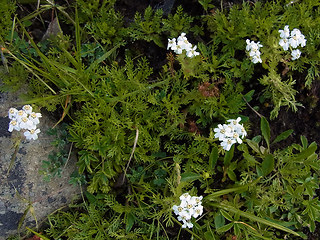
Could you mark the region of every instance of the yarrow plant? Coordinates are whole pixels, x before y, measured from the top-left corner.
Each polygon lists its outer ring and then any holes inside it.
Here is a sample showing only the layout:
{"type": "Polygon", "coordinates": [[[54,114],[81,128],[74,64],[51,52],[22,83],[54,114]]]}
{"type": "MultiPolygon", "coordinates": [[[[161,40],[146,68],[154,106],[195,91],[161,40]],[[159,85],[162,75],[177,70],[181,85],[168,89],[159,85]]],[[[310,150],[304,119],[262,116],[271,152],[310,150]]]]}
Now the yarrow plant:
{"type": "Polygon", "coordinates": [[[255,64],[260,62],[261,64],[262,62],[262,61],[260,57],[261,54],[259,50],[259,49],[264,46],[259,42],[255,43],[254,41],[249,41],[251,40],[247,39],[246,42],[247,43],[246,50],[248,53],[252,62],[255,64]]]}
{"type": "Polygon", "coordinates": [[[27,140],[32,140],[30,139],[36,140],[38,137],[39,132],[40,134],[40,129],[37,129],[37,125],[40,123],[39,118],[42,117],[41,113],[36,113],[32,111],[32,107],[29,105],[24,105],[21,110],[19,110],[15,108],[10,108],[8,112],[8,116],[11,121],[10,120],[8,131],[11,132],[14,130],[19,131],[23,131],[25,136],[27,140]]]}
{"type": "Polygon", "coordinates": [[[192,217],[196,218],[202,215],[203,211],[203,207],[201,201],[203,197],[201,195],[200,197],[194,196],[190,197],[189,193],[185,193],[180,196],[180,198],[181,202],[179,206],[175,204],[172,208],[174,212],[177,216],[178,220],[183,222],[182,228],[187,228],[185,227],[191,228],[193,227],[193,223],[192,225],[191,220],[192,217]]]}
{"type": "Polygon", "coordinates": [[[224,150],[229,151],[233,144],[237,142],[237,143],[241,144],[244,137],[248,135],[245,129],[241,123],[240,125],[241,118],[239,117],[236,119],[230,119],[226,121],[230,123],[228,124],[222,124],[224,125],[219,124],[217,128],[214,129],[215,134],[214,137],[219,139],[220,142],[221,140],[221,146],[222,146],[224,150]]]}
{"type": "Polygon", "coordinates": [[[171,49],[172,50],[177,54],[182,54],[183,50],[187,51],[186,52],[186,56],[190,58],[191,58],[200,54],[200,53],[196,51],[197,47],[196,45],[194,46],[189,42],[185,35],[187,34],[185,33],[181,33],[181,34],[178,38],[168,39],[168,43],[167,50],[171,49]]]}
{"type": "Polygon", "coordinates": [[[284,51],[288,51],[290,47],[294,50],[291,51],[292,60],[295,60],[301,57],[301,52],[299,49],[295,49],[300,45],[302,47],[304,47],[306,45],[306,41],[305,37],[298,28],[297,30],[296,28],[291,31],[291,33],[288,25],[286,25],[283,30],[279,30],[280,36],[279,44],[283,49],[284,51]]]}

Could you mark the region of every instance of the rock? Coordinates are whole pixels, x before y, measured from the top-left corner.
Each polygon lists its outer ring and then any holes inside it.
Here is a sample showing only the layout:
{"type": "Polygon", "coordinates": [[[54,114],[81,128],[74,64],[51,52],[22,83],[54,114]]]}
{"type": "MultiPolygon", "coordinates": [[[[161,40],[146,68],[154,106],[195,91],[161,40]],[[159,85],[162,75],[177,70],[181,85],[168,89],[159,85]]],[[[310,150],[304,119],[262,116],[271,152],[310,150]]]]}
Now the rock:
{"type": "MultiPolygon", "coordinates": [[[[43,180],[44,176],[39,173],[43,160],[48,160],[48,155],[54,148],[51,144],[54,138],[45,133],[55,122],[47,116],[43,115],[40,121],[39,127],[41,131],[37,140],[33,141],[22,140],[16,153],[16,157],[9,172],[8,171],[12,157],[15,152],[14,146],[15,140],[19,136],[20,132],[8,133],[8,127],[9,121],[7,114],[9,107],[15,107],[20,110],[22,106],[15,106],[18,101],[14,95],[1,92],[0,97],[0,194],[0,240],[4,240],[10,235],[18,233],[18,225],[26,209],[30,206],[34,207],[34,212],[38,222],[39,223],[45,220],[47,216],[55,210],[69,203],[74,199],[79,197],[80,190],[79,186],[74,186],[69,184],[69,179],[71,174],[76,168],[75,163],[76,161],[74,156],[69,159],[68,163],[62,173],[62,178],[56,177],[49,182],[43,180]]],[[[29,210],[21,228],[21,232],[25,232],[25,225],[31,228],[35,227],[35,220],[29,210]]]]}

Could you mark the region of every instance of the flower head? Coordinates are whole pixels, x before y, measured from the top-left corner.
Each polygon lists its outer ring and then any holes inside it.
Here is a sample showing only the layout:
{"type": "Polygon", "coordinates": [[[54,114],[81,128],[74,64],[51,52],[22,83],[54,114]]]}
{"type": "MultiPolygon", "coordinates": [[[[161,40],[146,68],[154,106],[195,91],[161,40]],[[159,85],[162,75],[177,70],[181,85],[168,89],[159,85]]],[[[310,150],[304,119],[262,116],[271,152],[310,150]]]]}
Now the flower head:
{"type": "Polygon", "coordinates": [[[279,30],[280,36],[280,38],[285,38],[286,39],[290,37],[290,34],[289,25],[286,25],[283,30],[279,30]]]}
{"type": "Polygon", "coordinates": [[[250,41],[249,39],[246,39],[247,46],[246,47],[246,51],[247,51],[250,58],[253,63],[255,64],[259,62],[262,63],[262,61],[260,57],[261,54],[259,50],[259,49],[264,46],[259,42],[255,43],[254,41],[250,41]]]}
{"type": "Polygon", "coordinates": [[[38,134],[40,133],[40,129],[30,129],[32,130],[28,130],[24,132],[24,136],[25,136],[27,140],[31,140],[31,139],[35,140],[38,139],[38,134]]]}
{"type": "Polygon", "coordinates": [[[299,49],[296,49],[291,52],[292,60],[296,60],[296,59],[300,58],[301,52],[299,49]]]}
{"type": "Polygon", "coordinates": [[[168,39],[167,51],[169,49],[173,50],[176,54],[182,54],[185,50],[187,58],[188,57],[191,58],[200,54],[200,53],[196,51],[197,47],[198,46],[192,46],[192,45],[188,40],[186,36],[186,33],[181,33],[179,37],[178,38],[168,39]]]}
{"type": "Polygon", "coordinates": [[[179,206],[175,204],[172,208],[172,209],[177,216],[178,220],[183,222],[182,228],[186,228],[186,227],[191,228],[194,226],[191,222],[192,217],[195,218],[203,214],[203,207],[201,203],[201,201],[203,197],[201,195],[200,197],[194,196],[191,197],[189,193],[185,193],[180,196],[180,198],[181,202],[179,206]]]}
{"type": "Polygon", "coordinates": [[[15,119],[16,117],[16,115],[18,111],[16,108],[10,108],[8,112],[8,115],[9,119],[15,119]]]}
{"type": "Polygon", "coordinates": [[[228,124],[223,124],[225,125],[218,124],[218,128],[215,128],[213,131],[217,133],[213,136],[216,138],[219,138],[220,144],[223,148],[224,150],[229,151],[231,148],[233,144],[237,143],[241,144],[243,142],[242,139],[244,137],[248,134],[247,133],[242,124],[240,124],[241,118],[239,117],[235,119],[231,119],[227,120],[228,124]]]}
{"type": "Polygon", "coordinates": [[[14,119],[10,121],[8,131],[11,132],[14,130],[19,131],[20,131],[20,127],[18,122],[14,119]]]}

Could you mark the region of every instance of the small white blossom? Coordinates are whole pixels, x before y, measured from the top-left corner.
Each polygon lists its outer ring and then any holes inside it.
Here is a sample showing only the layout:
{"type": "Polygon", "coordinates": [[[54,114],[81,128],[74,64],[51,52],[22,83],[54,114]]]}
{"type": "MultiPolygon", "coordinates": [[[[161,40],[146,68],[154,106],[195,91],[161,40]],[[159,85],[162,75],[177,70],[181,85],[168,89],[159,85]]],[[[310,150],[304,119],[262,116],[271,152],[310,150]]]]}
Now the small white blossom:
{"type": "Polygon", "coordinates": [[[36,129],[36,126],[33,121],[32,121],[28,118],[27,117],[23,117],[20,122],[19,125],[21,129],[28,129],[26,130],[36,129]]]}
{"type": "Polygon", "coordinates": [[[15,119],[16,117],[16,115],[18,111],[16,108],[10,108],[8,112],[8,115],[9,119],[15,119]]]}
{"type": "Polygon", "coordinates": [[[40,133],[40,129],[30,129],[32,130],[28,130],[24,132],[24,136],[25,136],[27,140],[31,140],[31,139],[35,140],[38,139],[38,134],[40,133]]]}
{"type": "Polygon", "coordinates": [[[32,111],[32,107],[29,105],[25,105],[21,108],[26,112],[24,113],[30,114],[32,111]]]}
{"type": "Polygon", "coordinates": [[[284,30],[279,30],[280,36],[280,38],[282,38],[286,39],[290,37],[290,32],[289,27],[287,24],[284,28],[284,30]]]}
{"type": "Polygon", "coordinates": [[[22,119],[23,118],[28,116],[28,114],[23,110],[19,110],[16,115],[16,119],[19,123],[22,119]]]}
{"type": "Polygon", "coordinates": [[[41,113],[37,113],[33,112],[29,115],[29,119],[36,125],[40,123],[39,118],[43,116],[42,115],[41,113]]]}
{"type": "Polygon", "coordinates": [[[215,132],[217,133],[213,136],[216,138],[219,138],[219,141],[223,141],[226,137],[231,131],[231,128],[227,128],[229,127],[225,124],[224,125],[218,124],[218,128],[215,128],[214,131],[215,132]]]}
{"type": "Polygon", "coordinates": [[[282,38],[284,39],[280,39],[279,44],[283,49],[285,51],[287,51],[289,49],[290,43],[289,45],[289,40],[286,38],[282,38]]]}
{"type": "Polygon", "coordinates": [[[183,221],[182,229],[183,228],[188,228],[186,227],[191,228],[193,227],[193,224],[189,221],[183,221]]]}
{"type": "Polygon", "coordinates": [[[200,53],[196,51],[197,47],[196,44],[194,47],[189,49],[189,51],[187,51],[187,56],[191,58],[200,54],[200,53]]]}
{"type": "Polygon", "coordinates": [[[235,140],[231,138],[227,138],[225,139],[221,142],[221,146],[222,146],[224,150],[228,151],[230,150],[232,145],[237,142],[235,141],[237,140],[235,140]]]}
{"type": "Polygon", "coordinates": [[[262,59],[260,58],[261,57],[256,55],[251,58],[252,63],[256,64],[257,63],[262,63],[262,59]]]}
{"type": "Polygon", "coordinates": [[[292,60],[296,60],[296,59],[300,58],[301,52],[299,49],[296,49],[291,52],[292,60]]]}
{"type": "Polygon", "coordinates": [[[11,132],[14,130],[19,131],[20,131],[20,127],[18,122],[14,119],[10,121],[8,131],[11,132]]]}
{"type": "Polygon", "coordinates": [[[297,48],[300,44],[303,48],[306,44],[306,40],[304,36],[300,31],[299,29],[293,29],[291,33],[291,38],[289,39],[289,43],[292,48],[297,48]]]}
{"type": "Polygon", "coordinates": [[[246,51],[247,51],[252,62],[255,64],[259,62],[262,63],[262,61],[260,57],[261,54],[259,50],[259,49],[264,46],[259,42],[255,43],[254,41],[250,41],[249,39],[246,39],[247,46],[246,47],[246,51]]]}
{"type": "Polygon", "coordinates": [[[168,43],[167,50],[171,48],[172,50],[176,50],[176,39],[174,38],[172,39],[168,39],[168,43]]]}
{"type": "Polygon", "coordinates": [[[194,208],[194,210],[193,217],[196,218],[199,216],[201,216],[203,212],[203,206],[201,205],[197,206],[194,208]]]}

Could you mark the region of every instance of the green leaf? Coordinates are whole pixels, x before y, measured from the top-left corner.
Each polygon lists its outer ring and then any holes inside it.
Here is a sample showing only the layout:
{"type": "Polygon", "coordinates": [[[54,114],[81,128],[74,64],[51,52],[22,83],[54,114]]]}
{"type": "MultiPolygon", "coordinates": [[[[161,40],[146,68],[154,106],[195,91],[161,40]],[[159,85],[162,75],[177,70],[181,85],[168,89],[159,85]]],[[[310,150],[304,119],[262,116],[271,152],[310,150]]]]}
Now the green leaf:
{"type": "Polygon", "coordinates": [[[222,233],[226,232],[232,228],[234,224],[233,222],[226,225],[224,225],[224,226],[217,229],[216,229],[218,233],[222,233]]]}
{"type": "Polygon", "coordinates": [[[304,150],[298,154],[296,156],[293,160],[295,162],[301,162],[301,160],[305,160],[306,159],[313,154],[314,154],[317,148],[317,144],[314,142],[312,142],[307,149],[304,150]]]}
{"type": "Polygon", "coordinates": [[[225,225],[225,219],[223,215],[222,215],[220,211],[216,213],[214,218],[215,228],[217,229],[225,225]]]}
{"type": "Polygon", "coordinates": [[[288,138],[293,132],[293,130],[291,129],[286,131],[285,131],[278,135],[274,141],[271,143],[273,144],[284,140],[288,138]]]}
{"type": "Polygon", "coordinates": [[[254,95],[255,90],[252,90],[250,91],[246,94],[243,96],[247,102],[250,102],[252,99],[253,93],[254,95]]]}
{"type": "MultiPolygon", "coordinates": [[[[251,221],[260,223],[271,227],[276,228],[283,231],[287,232],[296,236],[300,236],[300,235],[292,230],[281,225],[267,220],[260,217],[254,215],[248,212],[241,211],[241,210],[225,203],[214,203],[211,202],[207,203],[214,207],[237,214],[238,214],[243,217],[250,219],[251,221]]],[[[225,227],[220,228],[218,229],[227,228],[227,227],[223,226],[225,227]]],[[[232,226],[228,228],[230,229],[232,226]]]]}
{"type": "Polygon", "coordinates": [[[234,220],[230,214],[225,211],[221,209],[220,211],[224,218],[225,218],[230,221],[234,221],[234,220]]]}
{"type": "Polygon", "coordinates": [[[304,149],[306,149],[308,146],[308,142],[305,136],[301,135],[300,137],[303,148],[304,149]]]}
{"type": "Polygon", "coordinates": [[[246,139],[247,144],[251,147],[251,149],[257,153],[261,154],[259,153],[261,153],[260,150],[258,143],[256,143],[256,142],[249,139],[246,139]]]}
{"type": "Polygon", "coordinates": [[[237,179],[236,175],[232,169],[231,171],[230,167],[227,172],[228,177],[233,181],[237,181],[237,179]]]}
{"type": "Polygon", "coordinates": [[[233,157],[234,153],[234,146],[236,145],[232,145],[231,149],[228,151],[226,153],[224,157],[224,166],[229,166],[233,157]]]}
{"type": "Polygon", "coordinates": [[[197,180],[201,178],[201,175],[197,173],[189,172],[184,172],[186,173],[182,173],[181,176],[181,182],[191,182],[197,180]]]}
{"type": "Polygon", "coordinates": [[[263,176],[266,176],[273,171],[274,167],[274,158],[272,154],[267,154],[264,158],[262,164],[262,168],[263,176]]]}
{"type": "Polygon", "coordinates": [[[134,224],[135,220],[135,216],[133,214],[129,213],[128,212],[126,219],[126,232],[129,232],[132,228],[134,224]]]}
{"type": "Polygon", "coordinates": [[[270,127],[268,121],[265,119],[267,118],[261,117],[261,121],[260,123],[261,127],[262,135],[264,138],[267,144],[269,150],[270,140],[270,127]]]}
{"type": "Polygon", "coordinates": [[[218,148],[215,146],[212,150],[209,157],[209,171],[212,171],[210,172],[214,171],[214,169],[216,165],[219,155],[218,152],[218,148]]]}

